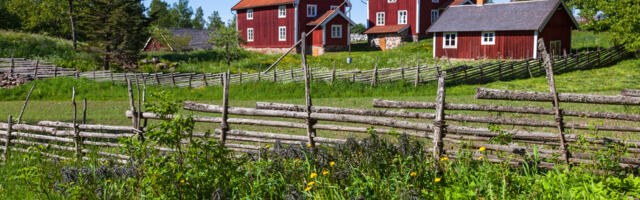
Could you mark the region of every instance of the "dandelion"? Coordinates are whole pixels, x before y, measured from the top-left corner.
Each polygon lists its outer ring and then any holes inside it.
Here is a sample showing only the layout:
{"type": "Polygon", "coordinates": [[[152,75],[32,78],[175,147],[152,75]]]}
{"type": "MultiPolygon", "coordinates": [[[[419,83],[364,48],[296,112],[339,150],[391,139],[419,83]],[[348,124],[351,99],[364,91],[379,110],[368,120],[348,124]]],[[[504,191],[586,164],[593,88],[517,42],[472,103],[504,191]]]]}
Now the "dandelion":
{"type": "Polygon", "coordinates": [[[180,182],[181,184],[185,182],[185,180],[180,180],[180,182]]]}
{"type": "Polygon", "coordinates": [[[448,159],[448,157],[444,157],[439,160],[443,161],[447,161],[448,159]]]}
{"type": "Polygon", "coordinates": [[[411,172],[410,175],[412,177],[417,175],[417,173],[415,172],[411,172]]]}
{"type": "Polygon", "coordinates": [[[483,156],[480,156],[479,155],[478,160],[482,160],[483,158],[483,156]]]}
{"type": "Polygon", "coordinates": [[[301,161],[298,157],[297,159],[296,157],[295,162],[300,162],[301,161]]]}
{"type": "Polygon", "coordinates": [[[336,163],[332,161],[331,163],[330,161],[330,165],[332,168],[335,164],[336,163]]]}
{"type": "Polygon", "coordinates": [[[312,179],[316,177],[317,177],[318,174],[316,173],[312,173],[311,172],[310,177],[312,179]]]}
{"type": "Polygon", "coordinates": [[[486,150],[486,148],[484,147],[480,147],[478,151],[482,152],[486,150]]]}
{"type": "Polygon", "coordinates": [[[306,147],[311,147],[311,144],[307,144],[306,147]]]}
{"type": "Polygon", "coordinates": [[[310,187],[314,185],[316,183],[312,181],[313,182],[309,182],[308,185],[310,187]]]}
{"type": "Polygon", "coordinates": [[[441,178],[435,178],[434,182],[436,182],[436,183],[441,181],[441,178]]]}
{"type": "Polygon", "coordinates": [[[330,173],[329,172],[325,170],[322,172],[322,175],[326,175],[330,173]]]}
{"type": "Polygon", "coordinates": [[[108,183],[110,183],[112,181],[109,179],[105,181],[108,183]]]}
{"type": "Polygon", "coordinates": [[[270,145],[266,145],[265,148],[270,148],[271,146],[270,145]]]}
{"type": "Polygon", "coordinates": [[[313,188],[311,187],[307,187],[307,189],[306,187],[304,191],[307,192],[313,188]]]}

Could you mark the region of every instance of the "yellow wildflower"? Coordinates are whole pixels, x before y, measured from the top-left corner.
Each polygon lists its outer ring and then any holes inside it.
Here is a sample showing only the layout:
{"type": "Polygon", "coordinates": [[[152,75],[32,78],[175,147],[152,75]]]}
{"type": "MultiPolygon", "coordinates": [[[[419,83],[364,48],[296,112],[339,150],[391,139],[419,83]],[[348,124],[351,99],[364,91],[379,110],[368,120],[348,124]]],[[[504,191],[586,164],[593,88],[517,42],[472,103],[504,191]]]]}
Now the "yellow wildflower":
{"type": "Polygon", "coordinates": [[[271,146],[270,145],[266,145],[265,148],[270,148],[271,146]]]}
{"type": "Polygon", "coordinates": [[[307,144],[306,148],[307,147],[311,147],[311,144],[307,144]]]}
{"type": "Polygon", "coordinates": [[[477,158],[479,159],[477,160],[482,160],[483,158],[483,156],[481,156],[477,158]]]}
{"type": "Polygon", "coordinates": [[[412,177],[417,175],[417,173],[415,172],[411,172],[410,175],[412,177]]]}
{"type": "Polygon", "coordinates": [[[318,174],[316,173],[312,173],[310,174],[310,178],[312,178],[312,179],[316,177],[317,177],[318,174]]]}
{"type": "Polygon", "coordinates": [[[184,183],[186,181],[184,180],[180,180],[180,183],[184,183]]]}
{"type": "Polygon", "coordinates": [[[308,186],[312,186],[316,183],[312,181],[313,182],[309,182],[308,185],[308,186]]]}
{"type": "Polygon", "coordinates": [[[443,161],[447,161],[448,159],[448,157],[444,157],[439,160],[443,161]]]}
{"type": "Polygon", "coordinates": [[[111,181],[110,179],[105,182],[109,183],[111,182],[111,181]]]}
{"type": "Polygon", "coordinates": [[[329,172],[325,170],[322,172],[322,175],[326,175],[330,173],[329,172]]]}
{"type": "Polygon", "coordinates": [[[304,191],[307,192],[313,188],[311,187],[307,187],[307,189],[306,187],[304,191]]]}
{"type": "Polygon", "coordinates": [[[480,147],[479,150],[481,152],[485,151],[487,149],[484,147],[480,147]]]}
{"type": "Polygon", "coordinates": [[[434,180],[436,183],[441,181],[441,178],[435,178],[435,180],[434,180]]]}
{"type": "Polygon", "coordinates": [[[335,164],[336,163],[332,161],[331,163],[330,161],[330,165],[332,168],[335,164]]]}
{"type": "Polygon", "coordinates": [[[297,159],[296,157],[295,162],[300,162],[301,161],[298,157],[297,159]]]}

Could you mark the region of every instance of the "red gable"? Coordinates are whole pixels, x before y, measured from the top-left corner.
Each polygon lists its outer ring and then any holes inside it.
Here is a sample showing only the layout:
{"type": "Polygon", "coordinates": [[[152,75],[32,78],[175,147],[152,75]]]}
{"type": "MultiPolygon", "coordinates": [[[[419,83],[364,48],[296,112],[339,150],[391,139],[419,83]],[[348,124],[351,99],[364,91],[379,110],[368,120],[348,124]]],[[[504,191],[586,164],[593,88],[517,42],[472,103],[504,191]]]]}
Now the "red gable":
{"type": "Polygon", "coordinates": [[[294,0],[241,0],[240,2],[235,5],[232,9],[233,10],[237,10],[251,8],[269,6],[287,4],[293,3],[296,1],[294,0]]]}

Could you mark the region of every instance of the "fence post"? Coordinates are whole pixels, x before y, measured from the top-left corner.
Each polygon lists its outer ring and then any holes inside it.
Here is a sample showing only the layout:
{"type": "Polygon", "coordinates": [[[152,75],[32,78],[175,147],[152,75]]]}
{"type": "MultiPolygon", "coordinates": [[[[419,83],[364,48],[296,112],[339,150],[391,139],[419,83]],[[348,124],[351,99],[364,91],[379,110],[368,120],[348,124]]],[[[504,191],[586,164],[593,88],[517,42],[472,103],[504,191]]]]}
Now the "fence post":
{"type": "Polygon", "coordinates": [[[10,62],[11,62],[10,67],[10,76],[14,76],[14,64],[15,66],[13,54],[12,52],[10,62]]]}
{"type": "Polygon", "coordinates": [[[401,79],[404,85],[405,77],[405,68],[403,67],[401,67],[401,79]]]}
{"type": "Polygon", "coordinates": [[[243,72],[240,72],[239,75],[239,81],[241,85],[243,82],[243,72]]]}
{"type": "Polygon", "coordinates": [[[13,124],[12,117],[10,114],[8,118],[8,123],[7,134],[5,138],[6,139],[5,144],[4,154],[4,158],[5,164],[9,159],[9,154],[11,141],[12,127],[13,124]]]}
{"type": "Polygon", "coordinates": [[[38,75],[39,62],[41,61],[37,60],[36,59],[36,63],[34,73],[34,79],[38,79],[37,75],[38,75]]]}
{"type": "Polygon", "coordinates": [[[273,72],[273,82],[276,83],[277,81],[277,69],[274,69],[273,72]]]}
{"type": "Polygon", "coordinates": [[[54,66],[54,78],[58,77],[57,76],[57,73],[58,67],[56,66],[54,66]]]}
{"type": "MultiPolygon", "coordinates": [[[[434,146],[433,147],[433,156],[436,162],[440,161],[440,157],[443,152],[443,144],[442,140],[444,136],[446,126],[445,123],[444,114],[445,104],[446,90],[445,86],[446,76],[447,74],[445,70],[439,73],[437,94],[436,101],[436,110],[434,123],[433,142],[434,146]]],[[[436,166],[437,169],[437,163],[436,166]]]]}
{"type": "Polygon", "coordinates": [[[173,70],[171,73],[172,85],[172,87],[176,87],[175,76],[173,70]]]}
{"type": "Polygon", "coordinates": [[[223,100],[222,104],[223,108],[222,117],[220,128],[221,126],[221,135],[220,140],[223,145],[224,145],[226,141],[227,133],[229,130],[229,126],[227,122],[228,118],[228,107],[229,107],[228,103],[229,87],[230,83],[229,85],[228,73],[224,73],[223,80],[223,100]]]}
{"type": "Polygon", "coordinates": [[[416,74],[415,78],[414,87],[417,87],[419,83],[420,77],[420,67],[418,54],[416,54],[416,74]]]}
{"type": "Polygon", "coordinates": [[[221,86],[224,85],[224,74],[223,76],[224,73],[220,74],[219,73],[220,80],[220,84],[221,86]]]}
{"type": "Polygon", "coordinates": [[[566,51],[567,50],[563,50],[564,62],[565,69],[569,68],[568,63],[568,55],[566,51]]]}
{"type": "Polygon", "coordinates": [[[597,67],[601,67],[601,51],[600,46],[598,46],[597,55],[597,67]]]}
{"type": "Polygon", "coordinates": [[[258,74],[258,82],[261,81],[261,73],[262,75],[261,67],[260,67],[257,74],[258,74]]]}
{"type": "Polygon", "coordinates": [[[208,87],[207,76],[206,78],[206,73],[203,73],[203,81],[206,87],[207,85],[208,87]]]}
{"type": "Polygon", "coordinates": [[[18,124],[21,124],[23,115],[26,108],[31,95],[33,91],[37,84],[34,83],[34,84],[29,91],[24,103],[21,111],[17,121],[18,124]]]}
{"type": "Polygon", "coordinates": [[[533,78],[533,76],[530,66],[530,59],[527,59],[526,62],[526,67],[530,76],[530,78],[533,78]]]}
{"type": "Polygon", "coordinates": [[[86,120],[87,116],[87,100],[85,97],[83,100],[83,115],[82,124],[87,124],[86,120]]]}
{"type": "Polygon", "coordinates": [[[376,57],[376,60],[373,73],[372,75],[371,86],[373,87],[377,85],[378,73],[378,57],[376,57]]]}
{"type": "Polygon", "coordinates": [[[498,58],[499,75],[499,80],[502,80],[503,78],[502,66],[502,62],[500,58],[498,58]]]}
{"type": "Polygon", "coordinates": [[[188,81],[189,84],[189,88],[192,88],[192,84],[193,74],[192,72],[189,77],[189,83],[188,81]]]}
{"type": "Polygon", "coordinates": [[[331,77],[331,84],[334,84],[336,76],[336,65],[335,67],[336,63],[334,59],[333,63],[333,67],[331,77]]]}
{"type": "Polygon", "coordinates": [[[569,157],[570,157],[566,144],[565,137],[565,130],[562,113],[562,110],[560,109],[558,93],[556,89],[553,69],[553,65],[550,58],[549,54],[546,52],[546,48],[544,44],[544,40],[540,37],[539,42],[538,49],[540,49],[541,55],[544,61],[548,83],[551,94],[553,97],[553,104],[555,111],[555,119],[557,123],[557,127],[560,133],[560,147],[563,154],[563,158],[570,169],[569,157]]]}
{"type": "Polygon", "coordinates": [[[292,82],[295,82],[295,80],[293,66],[290,66],[290,74],[292,82]]]}
{"type": "Polygon", "coordinates": [[[129,79],[127,79],[128,92],[129,100],[129,109],[131,110],[132,114],[132,126],[134,129],[138,129],[137,124],[137,112],[134,104],[133,89],[132,91],[131,80],[129,79]]]}
{"type": "Polygon", "coordinates": [[[75,87],[73,87],[72,90],[72,104],[74,112],[73,120],[74,140],[75,153],[75,157],[79,160],[82,158],[80,144],[80,135],[79,127],[77,121],[77,107],[75,99],[76,95],[75,87]]]}
{"type": "MultiPolygon", "coordinates": [[[[307,64],[306,55],[306,41],[301,39],[301,64],[304,72],[305,80],[305,90],[306,106],[306,110],[307,114],[306,119],[308,142],[308,148],[309,146],[314,154],[316,151],[316,145],[314,139],[316,135],[316,131],[313,127],[316,121],[311,119],[312,107],[312,102],[310,92],[310,77],[309,68],[307,64]]],[[[307,34],[303,32],[300,38],[306,38],[307,34]]]]}
{"type": "Polygon", "coordinates": [[[483,65],[485,64],[480,64],[479,67],[480,70],[481,80],[483,83],[486,82],[486,78],[485,78],[483,70],[483,65]]]}

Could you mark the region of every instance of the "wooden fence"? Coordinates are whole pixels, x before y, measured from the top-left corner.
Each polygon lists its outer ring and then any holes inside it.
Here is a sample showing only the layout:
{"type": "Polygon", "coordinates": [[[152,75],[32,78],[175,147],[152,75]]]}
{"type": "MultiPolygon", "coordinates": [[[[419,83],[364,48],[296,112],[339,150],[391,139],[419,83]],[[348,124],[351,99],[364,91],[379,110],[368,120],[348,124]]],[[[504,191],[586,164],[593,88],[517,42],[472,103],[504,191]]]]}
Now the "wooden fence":
{"type": "MultiPolygon", "coordinates": [[[[380,83],[397,81],[410,82],[415,85],[435,82],[442,67],[447,73],[446,79],[449,85],[467,83],[475,84],[543,76],[545,75],[542,59],[529,59],[521,61],[504,62],[500,60],[475,66],[464,65],[445,69],[445,67],[420,65],[420,60],[416,59],[415,67],[387,68],[378,68],[377,63],[372,70],[351,70],[335,69],[334,65],[331,70],[323,70],[328,67],[310,68],[310,76],[312,81],[323,81],[332,83],[337,80],[365,83],[376,85],[380,83]]],[[[19,58],[12,59],[0,58],[0,72],[27,75],[39,78],[47,78],[63,76],[80,77],[98,81],[111,81],[126,84],[127,80],[132,79],[137,82],[149,85],[190,88],[217,85],[222,85],[223,73],[116,73],[109,71],[78,72],[72,69],[56,67],[50,64],[19,58]],[[3,64],[1,62],[11,62],[3,64]]],[[[557,73],[561,73],[584,69],[590,69],[605,66],[624,58],[627,54],[623,47],[612,47],[607,49],[562,56],[556,56],[552,59],[557,73]]],[[[302,68],[294,68],[274,70],[267,73],[239,73],[230,75],[230,83],[235,84],[261,81],[284,82],[304,82],[304,73],[302,68]]]]}

